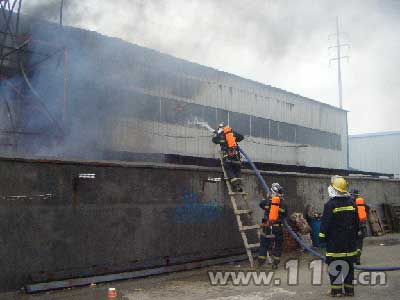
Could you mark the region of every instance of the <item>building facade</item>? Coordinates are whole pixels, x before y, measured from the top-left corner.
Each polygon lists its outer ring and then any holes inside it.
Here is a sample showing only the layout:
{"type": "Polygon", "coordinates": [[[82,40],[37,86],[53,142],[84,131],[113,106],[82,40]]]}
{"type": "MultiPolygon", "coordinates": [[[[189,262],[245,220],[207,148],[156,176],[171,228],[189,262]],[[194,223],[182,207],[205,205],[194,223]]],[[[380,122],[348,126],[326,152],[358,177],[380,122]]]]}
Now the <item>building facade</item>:
{"type": "MultiPolygon", "coordinates": [[[[347,168],[347,111],[289,92],[184,60],[114,38],[75,28],[60,27],[29,20],[21,27],[33,41],[45,41],[54,45],[61,45],[67,55],[68,66],[60,67],[60,59],[54,58],[50,59],[31,75],[31,83],[48,111],[32,114],[26,111],[28,105],[14,110],[20,112],[13,122],[20,125],[19,131],[46,132],[45,138],[18,135],[18,151],[28,155],[58,156],[71,158],[125,160],[141,154],[172,154],[211,158],[218,157],[217,147],[211,143],[210,127],[214,128],[222,121],[246,136],[242,146],[255,161],[280,164],[342,169],[347,168]],[[63,137],[55,143],[49,143],[49,133],[63,137]],[[64,128],[62,132],[54,132],[56,127],[64,128]]],[[[41,43],[33,44],[30,50],[44,52],[48,49],[41,43]]],[[[30,59],[25,57],[25,62],[29,68],[30,59]]]]}
{"type": "Polygon", "coordinates": [[[350,167],[359,170],[363,171],[384,173],[389,174],[393,174],[397,177],[400,177],[400,154],[398,150],[400,147],[400,131],[395,132],[388,132],[354,135],[349,136],[349,143],[350,167]]]}

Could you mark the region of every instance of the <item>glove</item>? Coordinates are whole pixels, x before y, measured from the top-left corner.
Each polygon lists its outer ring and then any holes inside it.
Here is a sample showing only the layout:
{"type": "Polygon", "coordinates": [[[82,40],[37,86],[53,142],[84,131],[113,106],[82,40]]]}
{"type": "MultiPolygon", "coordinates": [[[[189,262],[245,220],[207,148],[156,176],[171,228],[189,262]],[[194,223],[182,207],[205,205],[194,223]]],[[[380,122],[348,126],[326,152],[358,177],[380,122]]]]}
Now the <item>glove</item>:
{"type": "Polygon", "coordinates": [[[260,227],[265,228],[266,227],[270,227],[271,225],[269,221],[269,220],[265,221],[260,225],[260,227]]]}
{"type": "Polygon", "coordinates": [[[319,236],[319,244],[321,248],[326,248],[326,236],[322,233],[320,233],[319,236]]]}

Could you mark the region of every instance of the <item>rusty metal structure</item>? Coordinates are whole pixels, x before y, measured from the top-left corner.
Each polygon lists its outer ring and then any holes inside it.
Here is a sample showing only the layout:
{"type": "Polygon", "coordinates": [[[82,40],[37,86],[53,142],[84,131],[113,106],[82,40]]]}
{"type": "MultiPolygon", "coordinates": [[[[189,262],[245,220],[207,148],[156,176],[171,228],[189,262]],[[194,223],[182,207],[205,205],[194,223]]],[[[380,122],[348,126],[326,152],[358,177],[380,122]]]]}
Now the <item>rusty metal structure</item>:
{"type": "MultiPolygon", "coordinates": [[[[63,103],[67,103],[67,87],[68,53],[65,46],[36,39],[29,34],[29,27],[21,23],[21,16],[22,0],[0,0],[0,113],[6,116],[0,124],[0,144],[3,149],[9,149],[10,153],[16,154],[20,152],[22,144],[26,143],[26,138],[33,137],[45,138],[49,134],[56,137],[56,142],[61,140],[64,134],[66,117],[66,106],[62,120],[52,115],[46,104],[53,99],[43,99],[31,81],[31,76],[47,62],[52,59],[63,60],[64,79],[63,84],[64,91],[63,96],[63,103]],[[47,121],[52,132],[30,128],[24,121],[25,114],[36,114],[47,121]]],[[[62,5],[60,11],[60,25],[61,23],[62,5]]]]}

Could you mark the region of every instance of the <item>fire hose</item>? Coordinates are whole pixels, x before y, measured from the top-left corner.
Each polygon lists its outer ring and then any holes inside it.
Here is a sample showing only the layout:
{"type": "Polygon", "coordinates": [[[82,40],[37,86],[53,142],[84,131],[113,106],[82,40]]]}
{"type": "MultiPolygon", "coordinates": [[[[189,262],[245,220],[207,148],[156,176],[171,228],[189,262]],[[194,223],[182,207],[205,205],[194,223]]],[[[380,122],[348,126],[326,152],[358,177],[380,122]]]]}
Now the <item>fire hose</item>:
{"type": "MultiPolygon", "coordinates": [[[[326,261],[326,257],[305,243],[294,231],[287,222],[285,219],[283,223],[285,227],[288,231],[291,236],[305,249],[310,253],[315,256],[324,261],[326,261]]],[[[269,193],[269,188],[261,174],[251,159],[243,149],[238,146],[239,151],[241,152],[248,162],[258,178],[266,193],[269,193]]],[[[358,270],[365,271],[393,271],[400,270],[400,266],[363,266],[355,265],[354,268],[358,270]]]]}

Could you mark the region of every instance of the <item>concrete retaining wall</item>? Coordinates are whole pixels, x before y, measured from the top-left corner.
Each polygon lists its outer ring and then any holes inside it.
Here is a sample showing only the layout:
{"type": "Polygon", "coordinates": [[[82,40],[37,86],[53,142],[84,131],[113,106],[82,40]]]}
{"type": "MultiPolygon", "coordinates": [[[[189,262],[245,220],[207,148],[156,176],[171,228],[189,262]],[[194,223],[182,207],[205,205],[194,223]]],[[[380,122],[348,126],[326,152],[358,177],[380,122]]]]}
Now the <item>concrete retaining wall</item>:
{"type": "MultiPolygon", "coordinates": [[[[16,289],[29,282],[65,278],[73,276],[98,274],[219,257],[242,253],[243,248],[224,185],[220,183],[207,182],[208,178],[222,177],[219,168],[125,163],[53,161],[0,158],[0,270],[0,291],[16,289]],[[96,173],[96,179],[74,180],[81,173],[96,173]]],[[[311,203],[321,208],[327,196],[326,189],[329,180],[328,176],[280,173],[265,173],[268,185],[278,180],[286,189],[287,200],[290,210],[302,211],[307,204],[311,203]]],[[[400,202],[400,181],[352,178],[351,185],[360,189],[369,203],[400,202]]],[[[244,172],[244,180],[251,204],[257,211],[254,217],[259,223],[262,213],[256,206],[262,194],[256,177],[249,172],[244,172]]]]}

